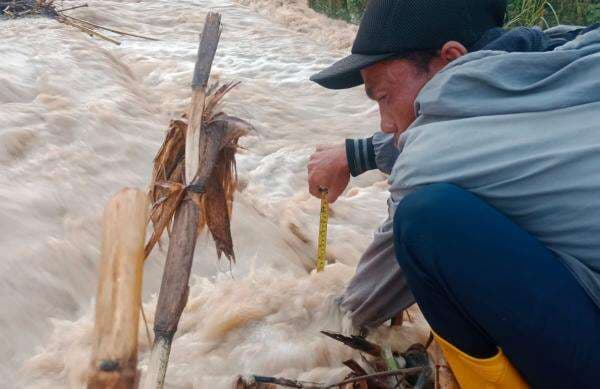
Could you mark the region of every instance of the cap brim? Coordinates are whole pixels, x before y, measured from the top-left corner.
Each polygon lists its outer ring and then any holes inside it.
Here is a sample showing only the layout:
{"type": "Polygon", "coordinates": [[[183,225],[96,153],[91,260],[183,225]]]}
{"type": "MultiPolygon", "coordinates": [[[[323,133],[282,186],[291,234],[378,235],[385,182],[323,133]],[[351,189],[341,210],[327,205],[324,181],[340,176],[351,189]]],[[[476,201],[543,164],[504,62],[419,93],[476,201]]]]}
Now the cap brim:
{"type": "Polygon", "coordinates": [[[345,89],[357,86],[363,84],[363,80],[360,71],[378,62],[394,56],[394,53],[388,54],[369,55],[359,54],[352,54],[338,61],[329,67],[310,77],[311,80],[326,88],[333,89],[345,89]]]}

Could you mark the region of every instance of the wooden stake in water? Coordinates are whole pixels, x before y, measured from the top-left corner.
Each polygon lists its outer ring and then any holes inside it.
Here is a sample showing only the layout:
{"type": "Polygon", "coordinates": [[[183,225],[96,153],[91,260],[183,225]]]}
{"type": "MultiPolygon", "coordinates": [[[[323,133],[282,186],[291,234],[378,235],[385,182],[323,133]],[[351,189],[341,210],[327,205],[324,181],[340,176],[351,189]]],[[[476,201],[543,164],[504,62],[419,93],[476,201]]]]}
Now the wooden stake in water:
{"type": "Polygon", "coordinates": [[[319,225],[318,247],[317,250],[317,272],[325,271],[324,270],[326,263],[327,236],[328,218],[329,214],[328,197],[328,191],[325,187],[320,189],[321,195],[320,220],[319,225]]]}
{"type": "MultiPolygon", "coordinates": [[[[172,341],[175,334],[189,294],[189,281],[197,237],[197,229],[200,217],[199,210],[190,195],[186,194],[174,216],[165,266],[154,319],[154,327],[155,337],[149,365],[141,389],[163,389],[172,341]]],[[[192,102],[189,114],[189,121],[185,141],[185,165],[186,185],[195,184],[196,175],[202,184],[208,182],[217,158],[219,143],[210,141],[220,134],[216,131],[209,131],[208,127],[203,128],[202,123],[208,79],[221,33],[221,14],[208,12],[201,37],[192,85],[192,102]]]]}
{"type": "Polygon", "coordinates": [[[92,343],[92,356],[87,389],[134,389],[137,373],[138,331],[139,327],[139,307],[141,303],[145,237],[148,214],[150,207],[148,197],[143,191],[135,189],[123,189],[109,201],[104,212],[101,256],[99,268],[100,275],[96,302],[94,335],[92,343]]]}

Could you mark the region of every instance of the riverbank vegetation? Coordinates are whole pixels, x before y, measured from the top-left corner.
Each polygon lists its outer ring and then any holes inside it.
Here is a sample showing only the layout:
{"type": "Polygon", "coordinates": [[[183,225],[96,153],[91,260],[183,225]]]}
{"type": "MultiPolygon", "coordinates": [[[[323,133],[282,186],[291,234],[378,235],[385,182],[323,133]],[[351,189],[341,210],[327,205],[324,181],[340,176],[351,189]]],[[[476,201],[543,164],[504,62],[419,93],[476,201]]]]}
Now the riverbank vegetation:
{"type": "MultiPolygon", "coordinates": [[[[587,25],[600,22],[600,0],[509,0],[508,13],[506,20],[506,27],[525,26],[538,26],[542,28],[547,28],[559,24],[587,25]]],[[[353,23],[358,23],[368,0],[307,0],[312,8],[329,16],[349,21],[353,23]]]]}

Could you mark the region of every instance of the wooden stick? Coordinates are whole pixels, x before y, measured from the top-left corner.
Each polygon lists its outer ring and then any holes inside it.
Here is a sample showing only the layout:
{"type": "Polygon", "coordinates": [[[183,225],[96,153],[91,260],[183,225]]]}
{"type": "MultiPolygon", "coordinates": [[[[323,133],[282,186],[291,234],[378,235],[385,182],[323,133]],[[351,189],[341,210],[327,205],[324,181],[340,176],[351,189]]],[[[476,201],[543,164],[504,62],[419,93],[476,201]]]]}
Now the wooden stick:
{"type": "Polygon", "coordinates": [[[169,245],[155,316],[154,329],[155,337],[149,367],[142,386],[143,389],[163,388],[172,340],[177,328],[183,310],[186,304],[189,290],[188,285],[197,235],[198,216],[199,212],[195,204],[191,199],[187,198],[182,203],[176,212],[174,219],[174,226],[169,245]]]}
{"type": "Polygon", "coordinates": [[[356,382],[369,379],[386,377],[398,375],[403,375],[419,373],[423,370],[423,367],[415,367],[411,368],[408,368],[382,372],[370,374],[368,375],[355,377],[333,384],[325,387],[328,389],[335,388],[336,387],[350,383],[356,382]]]}
{"type": "Polygon", "coordinates": [[[24,11],[17,14],[16,17],[21,17],[26,15],[32,13],[33,10],[31,9],[24,11]]]}
{"type": "Polygon", "coordinates": [[[376,357],[380,357],[382,353],[381,347],[377,345],[366,340],[365,338],[354,335],[349,337],[335,332],[327,331],[321,331],[321,333],[348,346],[352,348],[369,354],[376,357]]]}
{"type": "Polygon", "coordinates": [[[222,16],[217,13],[209,12],[206,19],[198,52],[198,58],[196,62],[192,84],[192,99],[189,122],[186,134],[185,165],[185,172],[186,184],[192,183],[198,171],[200,150],[200,142],[202,123],[206,94],[206,89],[212,65],[220,37],[221,27],[220,21],[222,16]]]}
{"type": "Polygon", "coordinates": [[[238,389],[244,389],[252,387],[255,384],[273,384],[286,387],[309,389],[330,389],[339,387],[351,383],[370,380],[378,378],[401,375],[410,375],[422,372],[423,367],[415,367],[413,368],[408,368],[382,372],[353,377],[331,385],[327,385],[319,383],[300,381],[277,377],[257,376],[256,375],[239,377],[235,387],[238,389]]]}
{"type": "Polygon", "coordinates": [[[66,11],[71,10],[82,8],[88,7],[88,4],[86,3],[84,4],[67,8],[56,10],[56,12],[62,12],[66,11]]]}
{"type": "Polygon", "coordinates": [[[124,189],[110,200],[104,212],[102,245],[100,267],[100,277],[97,296],[93,347],[88,389],[112,388],[119,389],[133,389],[136,375],[139,319],[139,306],[141,302],[141,294],[145,235],[150,201],[145,193],[136,189],[124,189]]]}
{"type": "MultiPolygon", "coordinates": [[[[344,365],[351,369],[356,376],[367,376],[369,373],[359,364],[355,360],[351,359],[343,362],[344,365]]],[[[364,386],[367,388],[378,388],[382,386],[380,382],[375,379],[365,379],[364,381],[358,381],[359,386],[364,386]],[[363,382],[364,385],[360,383],[363,382]]],[[[348,384],[348,388],[353,388],[353,384],[348,384]]]]}
{"type": "Polygon", "coordinates": [[[117,45],[119,45],[122,43],[120,42],[87,27],[75,23],[71,21],[66,19],[64,16],[59,19],[58,19],[61,23],[69,25],[79,29],[89,34],[100,38],[104,40],[108,41],[117,45]]]}
{"type": "Polygon", "coordinates": [[[91,22],[71,16],[67,15],[62,15],[63,17],[77,21],[81,23],[83,23],[93,27],[116,33],[122,35],[135,37],[153,41],[159,41],[159,39],[154,38],[141,35],[122,31],[107,27],[95,24],[91,22]]]}
{"type": "Polygon", "coordinates": [[[274,385],[286,387],[306,389],[322,389],[324,388],[323,384],[300,381],[277,377],[250,375],[252,376],[239,376],[236,385],[236,389],[260,388],[274,385]]]}
{"type": "MultiPolygon", "coordinates": [[[[144,379],[143,389],[163,388],[172,340],[177,328],[183,310],[187,302],[188,292],[188,286],[196,240],[200,212],[189,194],[181,203],[175,215],[159,297],[156,310],[154,326],[155,338],[147,375],[144,379]]],[[[193,184],[201,189],[211,176],[218,154],[229,131],[226,121],[214,121],[202,131],[206,134],[200,146],[202,151],[201,155],[199,173],[193,184]]]]}
{"type": "Polygon", "coordinates": [[[368,374],[367,373],[355,360],[351,359],[350,360],[344,361],[343,364],[352,370],[355,374],[359,376],[364,375],[368,374]]]}
{"type": "MultiPolygon", "coordinates": [[[[197,229],[199,221],[199,210],[189,194],[182,202],[175,214],[165,267],[156,310],[154,326],[155,338],[149,367],[141,389],[163,388],[171,345],[183,310],[186,304],[189,291],[188,285],[195,246],[197,238],[197,229]]],[[[208,13],[201,38],[194,75],[191,118],[195,117],[196,123],[195,131],[189,129],[193,127],[191,119],[188,128],[188,138],[186,138],[186,153],[185,157],[186,171],[190,172],[194,169],[187,183],[191,183],[196,174],[199,166],[207,166],[202,177],[204,181],[209,180],[222,140],[214,140],[219,133],[223,136],[223,131],[201,131],[202,117],[204,106],[205,89],[220,35],[220,14],[208,13]],[[200,141],[200,132],[207,133],[202,138],[202,145],[200,141]],[[197,84],[196,80],[202,80],[201,84],[197,84]],[[187,161],[194,161],[190,166],[187,161]],[[206,151],[201,154],[200,149],[206,151]]],[[[226,126],[220,124],[221,130],[226,126]]]]}
{"type": "Polygon", "coordinates": [[[147,374],[143,380],[142,389],[151,388],[163,388],[170,354],[172,340],[167,337],[156,337],[153,346],[147,374]]]}

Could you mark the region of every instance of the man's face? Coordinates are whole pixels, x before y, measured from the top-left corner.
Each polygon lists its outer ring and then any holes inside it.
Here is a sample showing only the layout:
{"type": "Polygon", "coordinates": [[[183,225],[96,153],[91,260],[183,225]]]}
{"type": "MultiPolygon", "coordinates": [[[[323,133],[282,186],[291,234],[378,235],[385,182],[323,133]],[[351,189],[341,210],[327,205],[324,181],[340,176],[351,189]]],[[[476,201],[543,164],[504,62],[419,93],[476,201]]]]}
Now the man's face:
{"type": "Polygon", "coordinates": [[[380,62],[361,71],[368,97],[378,103],[381,121],[380,125],[383,132],[395,134],[396,138],[409,127],[415,119],[414,104],[416,97],[425,84],[429,81],[438,69],[434,72],[421,69],[413,62],[403,59],[380,62]]]}

